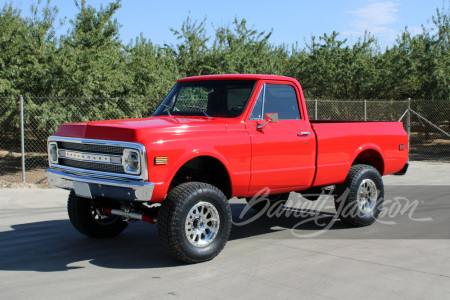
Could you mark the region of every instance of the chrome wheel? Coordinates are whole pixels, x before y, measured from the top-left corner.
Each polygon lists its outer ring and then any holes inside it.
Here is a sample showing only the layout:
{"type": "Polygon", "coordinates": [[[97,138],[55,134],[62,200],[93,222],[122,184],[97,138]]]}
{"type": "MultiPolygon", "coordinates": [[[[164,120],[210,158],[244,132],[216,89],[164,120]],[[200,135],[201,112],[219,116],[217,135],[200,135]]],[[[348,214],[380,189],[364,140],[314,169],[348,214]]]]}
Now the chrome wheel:
{"type": "Polygon", "coordinates": [[[335,196],[335,207],[340,219],[345,223],[351,226],[361,227],[370,225],[374,223],[381,213],[384,201],[384,185],[380,174],[377,169],[371,166],[363,164],[355,164],[350,169],[345,182],[337,185],[334,192],[335,196]]]}
{"type": "Polygon", "coordinates": [[[162,204],[158,214],[158,236],[162,246],[166,252],[181,261],[187,263],[198,263],[207,261],[212,259],[220,253],[224,247],[228,239],[230,233],[232,222],[232,218],[230,206],[228,202],[228,198],[216,187],[206,183],[200,182],[187,182],[174,187],[168,194],[162,204]]]}
{"type": "Polygon", "coordinates": [[[185,233],[188,240],[191,244],[197,247],[205,247],[212,243],[216,237],[219,229],[220,222],[219,218],[219,214],[217,210],[211,203],[207,202],[199,202],[191,208],[186,218],[185,225],[185,233]]]}
{"type": "Polygon", "coordinates": [[[357,194],[357,200],[359,209],[362,213],[367,214],[371,212],[372,212],[375,207],[377,200],[377,199],[378,194],[376,184],[370,179],[364,179],[359,186],[357,194]]]}

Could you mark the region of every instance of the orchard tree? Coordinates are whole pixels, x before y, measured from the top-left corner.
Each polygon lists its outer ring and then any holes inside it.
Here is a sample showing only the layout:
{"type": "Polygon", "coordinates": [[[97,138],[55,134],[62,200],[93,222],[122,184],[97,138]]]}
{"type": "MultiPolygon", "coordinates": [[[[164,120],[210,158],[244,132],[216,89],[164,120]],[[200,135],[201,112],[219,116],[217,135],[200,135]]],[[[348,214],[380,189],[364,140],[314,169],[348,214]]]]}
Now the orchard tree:
{"type": "Polygon", "coordinates": [[[165,47],[168,52],[173,58],[178,67],[179,73],[183,76],[195,76],[209,73],[210,66],[206,64],[207,58],[209,51],[207,44],[210,38],[207,35],[205,26],[206,18],[197,25],[197,21],[192,21],[188,15],[188,18],[183,22],[180,30],[170,29],[180,42],[176,46],[172,45],[165,45],[165,47]]]}
{"type": "Polygon", "coordinates": [[[132,78],[132,94],[144,96],[149,99],[155,100],[157,99],[161,100],[167,93],[173,85],[176,80],[181,76],[178,72],[178,67],[176,62],[170,54],[169,50],[158,45],[154,45],[151,41],[144,38],[142,33],[140,37],[136,38],[135,42],[128,45],[127,68],[129,73],[132,78]]]}
{"type": "Polygon", "coordinates": [[[105,8],[101,7],[99,11],[91,6],[86,6],[86,0],[81,0],[81,3],[76,2],[79,12],[74,20],[70,21],[72,28],[68,35],[62,37],[54,62],[54,72],[53,79],[57,84],[58,95],[67,95],[113,97],[126,95],[132,90],[132,81],[126,70],[126,55],[119,37],[119,24],[113,17],[114,13],[120,8],[120,0],[109,4],[105,8]]]}

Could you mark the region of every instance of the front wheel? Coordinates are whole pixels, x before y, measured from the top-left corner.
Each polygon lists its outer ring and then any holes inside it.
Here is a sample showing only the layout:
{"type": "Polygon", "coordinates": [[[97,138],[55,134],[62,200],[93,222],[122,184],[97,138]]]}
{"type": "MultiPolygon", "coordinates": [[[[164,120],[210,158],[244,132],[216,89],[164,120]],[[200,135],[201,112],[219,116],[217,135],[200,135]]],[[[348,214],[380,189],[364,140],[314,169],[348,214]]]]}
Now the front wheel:
{"type": "Polygon", "coordinates": [[[341,220],[348,225],[359,227],[369,225],[375,222],[381,212],[384,199],[384,186],[380,173],[373,167],[368,165],[358,164],[351,167],[345,182],[336,186],[335,195],[335,204],[336,210],[341,220]]]}
{"type": "Polygon", "coordinates": [[[128,226],[127,222],[123,221],[121,217],[117,216],[107,216],[100,213],[101,208],[93,200],[79,197],[72,191],[69,195],[67,208],[70,221],[75,228],[81,233],[88,236],[96,238],[106,238],[115,236],[121,233],[128,226]]]}
{"type": "Polygon", "coordinates": [[[171,190],[164,201],[158,214],[158,236],[162,246],[166,252],[181,261],[188,263],[197,263],[207,261],[212,259],[219,254],[224,247],[228,239],[231,228],[231,210],[227,199],[223,193],[215,187],[209,184],[197,182],[187,182],[179,185],[171,190]]]}

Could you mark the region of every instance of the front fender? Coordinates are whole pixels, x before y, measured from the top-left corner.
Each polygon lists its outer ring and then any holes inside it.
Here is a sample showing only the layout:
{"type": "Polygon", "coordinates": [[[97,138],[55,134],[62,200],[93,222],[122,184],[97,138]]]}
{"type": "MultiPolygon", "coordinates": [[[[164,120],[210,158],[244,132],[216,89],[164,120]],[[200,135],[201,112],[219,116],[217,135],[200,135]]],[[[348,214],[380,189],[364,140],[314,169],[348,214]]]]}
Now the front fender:
{"type": "Polygon", "coordinates": [[[170,183],[173,179],[176,174],[181,167],[191,160],[195,158],[202,157],[211,157],[217,159],[225,168],[231,180],[229,163],[228,162],[224,156],[217,152],[214,152],[198,150],[199,151],[194,151],[186,154],[179,158],[170,171],[167,175],[164,181],[170,183]]]}

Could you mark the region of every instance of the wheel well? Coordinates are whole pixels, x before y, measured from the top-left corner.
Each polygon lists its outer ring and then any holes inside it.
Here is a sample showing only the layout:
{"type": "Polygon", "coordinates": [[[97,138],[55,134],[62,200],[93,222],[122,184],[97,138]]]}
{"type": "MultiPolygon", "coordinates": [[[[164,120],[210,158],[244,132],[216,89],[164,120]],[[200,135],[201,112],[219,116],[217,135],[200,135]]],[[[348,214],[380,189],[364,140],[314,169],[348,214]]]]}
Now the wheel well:
{"type": "Polygon", "coordinates": [[[227,198],[231,198],[231,181],[226,168],[218,159],[208,156],[201,156],[192,159],[185,163],[177,172],[173,178],[169,190],[182,183],[191,181],[208,183],[220,189],[224,193],[227,198]]]}
{"type": "Polygon", "coordinates": [[[363,164],[370,165],[377,169],[377,171],[381,174],[379,175],[383,175],[384,169],[384,164],[383,159],[381,155],[378,151],[372,149],[368,149],[361,152],[355,159],[352,165],[359,164],[363,164]]]}

